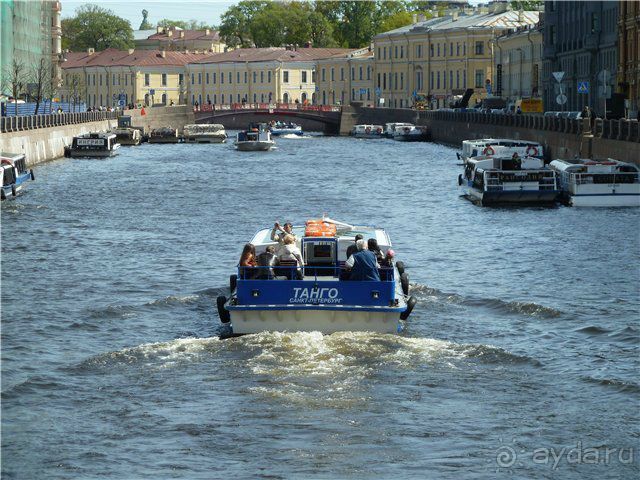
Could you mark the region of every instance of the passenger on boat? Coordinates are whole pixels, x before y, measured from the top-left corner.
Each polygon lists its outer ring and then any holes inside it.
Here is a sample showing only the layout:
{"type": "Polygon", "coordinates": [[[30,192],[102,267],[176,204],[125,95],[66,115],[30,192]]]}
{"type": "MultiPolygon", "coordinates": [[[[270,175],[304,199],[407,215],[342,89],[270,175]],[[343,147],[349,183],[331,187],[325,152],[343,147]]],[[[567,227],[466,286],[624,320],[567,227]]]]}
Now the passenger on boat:
{"type": "Polygon", "coordinates": [[[284,243],[284,237],[287,235],[292,235],[295,243],[298,240],[293,232],[293,226],[290,222],[286,222],[282,228],[279,223],[280,222],[276,222],[272,230],[270,238],[274,241],[277,241],[280,245],[278,249],[280,249],[284,243]],[[282,232],[279,234],[276,232],[278,231],[282,232]]]}
{"type": "MultiPolygon", "coordinates": [[[[295,242],[295,237],[291,234],[285,234],[283,240],[283,246],[279,249],[278,260],[279,265],[285,266],[296,267],[296,275],[298,279],[302,279],[301,267],[305,265],[301,253],[295,242]]],[[[279,269],[280,274],[284,275],[291,279],[292,268],[287,269],[279,269]]]]}
{"type": "Polygon", "coordinates": [[[244,247],[240,260],[239,266],[244,268],[241,269],[241,276],[244,278],[252,278],[255,274],[253,267],[256,267],[256,256],[255,247],[252,243],[247,243],[244,247]]]}
{"type": "Polygon", "coordinates": [[[361,239],[356,242],[357,252],[350,256],[344,265],[351,270],[350,276],[350,280],[363,281],[380,281],[380,277],[376,258],[373,252],[369,251],[365,248],[365,241],[361,239]]]}
{"type": "Polygon", "coordinates": [[[272,279],[274,276],[274,271],[272,267],[276,266],[278,263],[278,259],[275,253],[275,247],[271,245],[266,247],[265,252],[263,252],[257,256],[257,265],[260,267],[271,267],[269,268],[260,268],[257,278],[264,279],[272,279]]]}
{"type": "Polygon", "coordinates": [[[384,257],[380,248],[378,245],[377,240],[373,238],[369,238],[367,244],[369,252],[370,251],[374,254],[379,265],[381,265],[384,260],[384,257]]]}
{"type": "Polygon", "coordinates": [[[354,243],[348,247],[346,253],[346,257],[347,259],[352,255],[357,252],[356,242],[363,239],[363,235],[361,234],[356,234],[354,238],[354,243]]]}
{"type": "Polygon", "coordinates": [[[391,267],[393,266],[393,262],[392,262],[395,255],[395,253],[392,249],[388,249],[384,258],[380,264],[381,267],[391,267]]]}

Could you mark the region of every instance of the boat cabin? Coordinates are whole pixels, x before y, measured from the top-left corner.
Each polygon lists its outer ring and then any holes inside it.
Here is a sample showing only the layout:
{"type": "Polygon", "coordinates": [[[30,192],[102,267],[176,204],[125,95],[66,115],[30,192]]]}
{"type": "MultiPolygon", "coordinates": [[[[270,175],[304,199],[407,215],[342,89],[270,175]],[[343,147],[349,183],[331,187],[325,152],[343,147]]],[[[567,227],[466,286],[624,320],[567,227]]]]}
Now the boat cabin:
{"type": "Polygon", "coordinates": [[[109,151],[113,150],[117,144],[118,146],[116,134],[112,133],[89,133],[73,138],[72,146],[72,150],[76,152],[92,152],[109,151]]]}
{"type": "Polygon", "coordinates": [[[466,140],[462,142],[462,159],[467,159],[480,156],[509,155],[516,153],[521,157],[528,156],[532,157],[543,158],[544,152],[544,147],[540,144],[536,142],[506,139],[489,139],[466,140]]]}
{"type": "Polygon", "coordinates": [[[367,124],[363,124],[361,125],[355,125],[352,131],[352,135],[357,136],[382,136],[384,130],[381,125],[367,124]]]}

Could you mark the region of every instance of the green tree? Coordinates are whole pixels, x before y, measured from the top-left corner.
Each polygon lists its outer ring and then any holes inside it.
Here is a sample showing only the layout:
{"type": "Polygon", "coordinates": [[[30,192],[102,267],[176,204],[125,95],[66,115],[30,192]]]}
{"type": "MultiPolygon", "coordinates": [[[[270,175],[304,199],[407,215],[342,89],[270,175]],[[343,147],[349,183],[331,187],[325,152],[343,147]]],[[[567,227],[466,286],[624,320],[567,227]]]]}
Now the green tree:
{"type": "Polygon", "coordinates": [[[63,38],[62,38],[63,48],[68,48],[73,51],[80,51],[89,48],[93,48],[98,51],[110,48],[124,49],[134,47],[133,32],[129,21],[117,16],[111,11],[95,5],[84,5],[76,9],[75,16],[62,21],[63,38]]]}
{"type": "Polygon", "coordinates": [[[515,0],[510,2],[511,6],[513,10],[534,11],[538,11],[542,6],[544,2],[535,0],[515,0]]]}
{"type": "Polygon", "coordinates": [[[249,47],[253,46],[254,42],[251,31],[251,22],[254,16],[272,2],[262,1],[250,1],[244,0],[229,8],[221,17],[220,34],[226,44],[232,47],[249,47]]]}
{"type": "Polygon", "coordinates": [[[194,19],[187,21],[178,20],[162,19],[157,24],[157,26],[165,28],[176,27],[185,30],[195,30],[216,29],[212,26],[203,21],[199,21],[194,19]]]}
{"type": "Polygon", "coordinates": [[[404,26],[409,25],[413,22],[413,14],[405,11],[403,12],[399,12],[388,17],[381,22],[381,26],[380,31],[384,32],[396,29],[404,26]]]}

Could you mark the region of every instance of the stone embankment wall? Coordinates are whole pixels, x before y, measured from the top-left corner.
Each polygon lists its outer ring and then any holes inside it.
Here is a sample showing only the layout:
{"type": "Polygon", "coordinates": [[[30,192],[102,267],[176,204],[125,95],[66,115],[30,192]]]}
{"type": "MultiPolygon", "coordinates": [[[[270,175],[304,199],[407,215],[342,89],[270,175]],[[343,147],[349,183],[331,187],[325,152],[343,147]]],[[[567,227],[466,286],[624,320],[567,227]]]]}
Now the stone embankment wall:
{"type": "Polygon", "coordinates": [[[193,109],[185,105],[180,106],[164,107],[145,107],[145,115],[141,115],[141,109],[127,110],[122,113],[131,116],[131,125],[137,127],[143,127],[147,135],[152,129],[164,127],[169,127],[176,128],[180,133],[185,125],[195,123],[193,109]]]}

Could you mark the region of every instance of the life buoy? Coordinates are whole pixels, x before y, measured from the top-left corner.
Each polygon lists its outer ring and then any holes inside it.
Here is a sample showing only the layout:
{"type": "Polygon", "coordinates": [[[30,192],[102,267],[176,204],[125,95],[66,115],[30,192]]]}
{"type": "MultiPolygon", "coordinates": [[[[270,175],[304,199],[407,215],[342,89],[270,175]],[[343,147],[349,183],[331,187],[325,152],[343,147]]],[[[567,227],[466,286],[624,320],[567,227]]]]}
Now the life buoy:
{"type": "Polygon", "coordinates": [[[6,165],[13,166],[12,162],[10,160],[6,159],[2,159],[1,162],[2,165],[6,165]]]}
{"type": "Polygon", "coordinates": [[[495,154],[495,150],[489,145],[483,150],[483,154],[489,156],[491,156],[495,154]]]}
{"type": "Polygon", "coordinates": [[[371,127],[366,127],[365,130],[365,131],[368,135],[371,131],[371,127]]]}
{"type": "Polygon", "coordinates": [[[378,127],[380,128],[377,128],[376,132],[379,134],[383,133],[382,132],[382,128],[378,127]]]}
{"type": "Polygon", "coordinates": [[[408,133],[410,130],[410,128],[408,127],[404,127],[403,131],[408,133]]]}
{"type": "Polygon", "coordinates": [[[229,312],[224,306],[227,300],[225,296],[218,296],[217,299],[217,306],[218,312],[221,322],[226,324],[230,322],[230,314],[229,312]]]}
{"type": "Polygon", "coordinates": [[[536,156],[538,155],[538,151],[537,147],[531,145],[527,148],[526,153],[527,155],[532,156],[536,156]]]}

